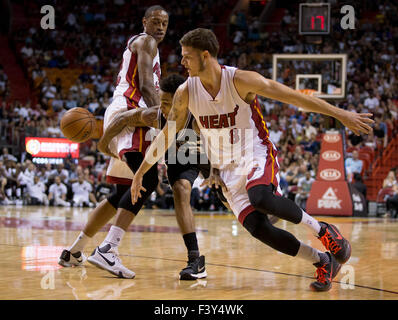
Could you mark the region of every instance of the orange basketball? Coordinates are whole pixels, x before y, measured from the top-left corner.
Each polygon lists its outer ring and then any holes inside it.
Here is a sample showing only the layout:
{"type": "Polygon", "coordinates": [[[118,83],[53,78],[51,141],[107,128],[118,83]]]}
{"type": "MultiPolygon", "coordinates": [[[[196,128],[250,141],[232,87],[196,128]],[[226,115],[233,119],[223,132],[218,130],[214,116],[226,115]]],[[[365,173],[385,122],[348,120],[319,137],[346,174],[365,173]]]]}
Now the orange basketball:
{"type": "Polygon", "coordinates": [[[90,139],[96,128],[96,120],[93,114],[86,109],[78,107],[69,110],[64,114],[61,120],[60,124],[60,128],[66,138],[74,142],[84,142],[90,139]]]}

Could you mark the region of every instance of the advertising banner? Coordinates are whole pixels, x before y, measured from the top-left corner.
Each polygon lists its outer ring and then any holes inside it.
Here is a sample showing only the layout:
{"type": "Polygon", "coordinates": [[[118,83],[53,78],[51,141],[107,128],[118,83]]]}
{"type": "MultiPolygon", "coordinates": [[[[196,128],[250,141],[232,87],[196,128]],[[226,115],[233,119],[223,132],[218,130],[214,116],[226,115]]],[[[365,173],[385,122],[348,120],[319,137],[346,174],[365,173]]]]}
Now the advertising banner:
{"type": "Polygon", "coordinates": [[[67,139],[57,138],[26,137],[25,142],[26,152],[32,155],[32,157],[51,158],[65,158],[69,156],[76,159],[79,158],[79,144],[71,141],[67,139]]]}

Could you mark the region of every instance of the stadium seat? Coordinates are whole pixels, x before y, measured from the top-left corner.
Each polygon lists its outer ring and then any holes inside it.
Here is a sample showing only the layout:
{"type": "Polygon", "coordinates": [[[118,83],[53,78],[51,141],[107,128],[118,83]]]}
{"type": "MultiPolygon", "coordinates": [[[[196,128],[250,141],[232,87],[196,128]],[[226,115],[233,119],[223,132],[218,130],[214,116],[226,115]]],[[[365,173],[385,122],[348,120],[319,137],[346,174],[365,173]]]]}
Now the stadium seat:
{"type": "Polygon", "coordinates": [[[363,161],[363,166],[361,174],[362,174],[368,170],[370,166],[371,162],[371,158],[369,154],[367,153],[359,153],[358,156],[359,159],[363,161]]]}
{"type": "Polygon", "coordinates": [[[375,150],[370,147],[366,146],[362,147],[359,151],[360,154],[363,153],[369,154],[370,158],[370,163],[373,163],[374,158],[375,154],[375,150]]]}
{"type": "Polygon", "coordinates": [[[358,150],[358,148],[356,147],[348,147],[347,149],[346,147],[346,152],[349,153],[353,152],[354,150],[358,150]]]}

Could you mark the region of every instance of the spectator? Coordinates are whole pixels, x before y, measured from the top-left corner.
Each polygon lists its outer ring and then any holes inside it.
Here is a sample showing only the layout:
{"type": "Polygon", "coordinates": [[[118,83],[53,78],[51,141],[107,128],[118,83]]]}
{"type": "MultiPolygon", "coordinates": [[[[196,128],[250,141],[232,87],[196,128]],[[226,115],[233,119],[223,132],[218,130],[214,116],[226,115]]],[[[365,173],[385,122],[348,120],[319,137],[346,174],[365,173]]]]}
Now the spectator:
{"type": "Polygon", "coordinates": [[[97,202],[97,201],[93,193],[93,189],[91,184],[85,180],[83,175],[78,176],[78,181],[72,184],[72,188],[73,198],[72,200],[73,206],[78,207],[94,207],[94,206],[97,202]]]}
{"type": "Polygon", "coordinates": [[[50,205],[57,206],[70,207],[71,205],[66,199],[67,193],[67,189],[66,185],[62,183],[60,177],[56,176],[54,180],[55,181],[49,188],[49,193],[48,197],[49,203],[50,205]]]}
{"type": "Polygon", "coordinates": [[[60,112],[64,107],[64,100],[62,98],[61,94],[57,92],[55,95],[55,97],[52,102],[52,107],[54,112],[60,112]]]}
{"type": "Polygon", "coordinates": [[[369,97],[366,98],[364,102],[364,106],[366,107],[371,111],[375,110],[379,105],[379,100],[375,95],[372,89],[369,93],[369,97]]]}
{"type": "Polygon", "coordinates": [[[387,195],[386,203],[386,207],[387,213],[390,217],[395,218],[398,216],[398,184],[396,183],[391,186],[393,194],[388,196],[387,195]]]}
{"type": "Polygon", "coordinates": [[[68,170],[65,169],[63,163],[57,165],[57,168],[51,171],[51,176],[57,177],[56,176],[60,177],[61,181],[64,183],[68,183],[69,174],[68,170]]]}
{"type": "Polygon", "coordinates": [[[55,86],[51,84],[50,80],[47,78],[45,78],[43,82],[42,88],[41,92],[42,92],[43,101],[46,103],[44,104],[48,104],[48,100],[53,99],[55,98],[57,91],[56,87],[55,86]]]}
{"type": "Polygon", "coordinates": [[[29,198],[28,204],[33,205],[44,205],[48,206],[49,202],[48,198],[46,194],[46,187],[45,185],[40,179],[38,175],[34,176],[32,184],[28,184],[26,189],[28,194],[29,198]]]}
{"type": "Polygon", "coordinates": [[[0,156],[0,160],[4,162],[7,160],[14,161],[12,162],[17,162],[17,158],[11,154],[9,152],[8,148],[4,147],[2,150],[2,155],[0,156]]]}
{"type": "Polygon", "coordinates": [[[305,133],[305,137],[309,140],[311,141],[312,137],[315,135],[316,138],[317,132],[317,131],[315,127],[313,126],[309,120],[306,120],[305,123],[304,129],[305,133]]]}
{"type": "Polygon", "coordinates": [[[395,170],[391,169],[388,173],[386,178],[383,180],[383,184],[382,187],[385,188],[391,188],[395,185],[398,185],[398,182],[396,176],[395,170]]]}
{"type": "Polygon", "coordinates": [[[73,98],[73,96],[70,91],[65,102],[65,109],[69,110],[70,109],[77,107],[78,107],[77,100],[73,98]]]}
{"type": "Polygon", "coordinates": [[[312,185],[315,181],[315,179],[311,177],[311,173],[307,170],[304,177],[299,178],[298,181],[297,187],[298,187],[295,199],[296,204],[305,210],[306,210],[306,202],[309,196],[311,189],[312,185]]]}
{"type": "Polygon", "coordinates": [[[354,173],[353,178],[353,185],[359,192],[363,194],[363,195],[366,200],[367,192],[367,188],[365,184],[363,183],[363,179],[361,175],[358,173],[354,173]]]}
{"type": "Polygon", "coordinates": [[[353,177],[354,173],[358,173],[361,174],[363,166],[363,161],[359,159],[359,154],[357,150],[353,150],[351,157],[348,157],[345,161],[345,167],[347,175],[348,181],[352,182],[353,177]]]}
{"type": "Polygon", "coordinates": [[[100,202],[105,199],[112,194],[115,190],[115,186],[106,182],[106,172],[105,170],[105,174],[102,175],[100,184],[96,187],[95,194],[97,202],[100,202]]]}
{"type": "Polygon", "coordinates": [[[271,140],[274,144],[278,144],[280,140],[283,135],[283,133],[279,128],[277,125],[275,120],[271,120],[271,126],[269,132],[269,136],[271,140]]]}

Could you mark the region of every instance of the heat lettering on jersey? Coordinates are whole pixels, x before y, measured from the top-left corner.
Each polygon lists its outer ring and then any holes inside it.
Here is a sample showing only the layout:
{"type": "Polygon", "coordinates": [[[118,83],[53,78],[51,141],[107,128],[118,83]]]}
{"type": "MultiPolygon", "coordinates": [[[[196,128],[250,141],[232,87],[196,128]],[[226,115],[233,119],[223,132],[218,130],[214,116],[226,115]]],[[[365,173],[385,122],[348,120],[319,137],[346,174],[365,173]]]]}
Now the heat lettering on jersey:
{"type": "Polygon", "coordinates": [[[225,114],[208,115],[204,116],[199,116],[199,120],[202,126],[208,129],[212,129],[225,128],[235,126],[236,122],[236,117],[239,107],[237,104],[233,112],[225,114]]]}

